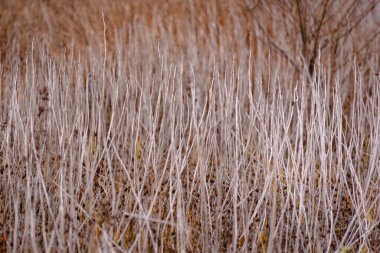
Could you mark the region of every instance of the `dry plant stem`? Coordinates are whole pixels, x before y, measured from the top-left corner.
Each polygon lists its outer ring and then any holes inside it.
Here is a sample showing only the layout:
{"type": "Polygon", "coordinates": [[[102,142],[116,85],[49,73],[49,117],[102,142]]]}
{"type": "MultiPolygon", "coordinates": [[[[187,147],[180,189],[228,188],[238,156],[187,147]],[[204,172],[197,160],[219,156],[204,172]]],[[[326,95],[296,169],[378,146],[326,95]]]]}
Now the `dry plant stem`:
{"type": "MultiPolygon", "coordinates": [[[[8,79],[15,80],[15,87],[9,90],[2,108],[8,108],[2,120],[8,123],[2,131],[2,183],[7,202],[4,223],[13,229],[6,232],[8,250],[21,251],[29,247],[36,251],[93,249],[123,251],[135,250],[163,251],[170,248],[180,251],[195,250],[249,251],[253,250],[286,251],[338,251],[343,247],[375,249],[378,232],[379,176],[379,81],[374,79],[372,95],[368,95],[360,78],[355,79],[355,98],[348,116],[343,109],[342,88],[337,79],[332,95],[326,85],[327,77],[322,70],[313,87],[302,83],[294,92],[271,85],[270,98],[259,92],[254,95],[250,92],[253,84],[248,71],[250,64],[243,59],[238,59],[223,71],[215,64],[208,70],[194,70],[195,62],[188,65],[181,61],[164,62],[162,56],[153,56],[145,70],[117,75],[113,67],[104,68],[103,59],[91,60],[90,69],[80,68],[73,70],[75,62],[55,63],[44,54],[36,55],[32,52],[24,77],[17,71],[8,79]],[[154,66],[160,67],[161,76],[153,76],[149,70],[154,66]],[[90,73],[93,77],[90,82],[83,81],[90,73]],[[217,237],[220,243],[213,243],[217,237]],[[41,114],[39,107],[45,108],[41,114]]],[[[278,69],[271,83],[282,79],[278,69]]]]}

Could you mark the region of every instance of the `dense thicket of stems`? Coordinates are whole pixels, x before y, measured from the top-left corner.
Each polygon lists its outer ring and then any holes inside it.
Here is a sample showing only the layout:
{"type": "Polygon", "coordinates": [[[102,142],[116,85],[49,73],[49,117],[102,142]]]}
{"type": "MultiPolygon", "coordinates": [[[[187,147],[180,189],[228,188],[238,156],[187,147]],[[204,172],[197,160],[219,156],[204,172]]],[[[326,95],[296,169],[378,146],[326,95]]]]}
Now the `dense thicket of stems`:
{"type": "Polygon", "coordinates": [[[252,82],[250,52],[244,52],[223,64],[211,58],[199,69],[196,61],[167,59],[164,49],[151,55],[148,61],[134,58],[126,53],[120,53],[113,63],[105,67],[102,59],[75,60],[69,57],[55,62],[42,53],[29,53],[25,64],[13,64],[11,73],[4,76],[6,84],[0,99],[2,127],[0,133],[2,247],[11,251],[77,251],[81,250],[116,251],[217,251],[221,250],[258,251],[333,251],[348,247],[355,249],[378,249],[380,231],[379,186],[380,81],[374,76],[369,83],[363,84],[360,70],[352,68],[354,92],[349,104],[343,102],[346,92],[341,85],[339,76],[333,81],[321,71],[312,81],[308,76],[298,82],[295,89],[284,89],[282,83],[287,70],[273,69],[270,83],[252,82]],[[329,83],[335,84],[333,89],[327,88],[329,83]]]}
{"type": "MultiPolygon", "coordinates": [[[[346,252],[380,252],[380,88],[377,20],[366,8],[345,6],[351,12],[340,11],[333,15],[338,6],[334,1],[284,1],[223,1],[212,0],[209,5],[202,1],[73,1],[65,7],[60,1],[29,1],[22,10],[19,0],[0,2],[0,251],[17,252],[346,252]],[[363,19],[374,32],[373,36],[360,36],[363,19]],[[299,9],[283,17],[291,2],[299,3],[299,9]],[[316,6],[326,6],[326,12],[319,10],[316,6]]],[[[356,7],[365,3],[372,12],[377,1],[357,1],[356,7]]]]}

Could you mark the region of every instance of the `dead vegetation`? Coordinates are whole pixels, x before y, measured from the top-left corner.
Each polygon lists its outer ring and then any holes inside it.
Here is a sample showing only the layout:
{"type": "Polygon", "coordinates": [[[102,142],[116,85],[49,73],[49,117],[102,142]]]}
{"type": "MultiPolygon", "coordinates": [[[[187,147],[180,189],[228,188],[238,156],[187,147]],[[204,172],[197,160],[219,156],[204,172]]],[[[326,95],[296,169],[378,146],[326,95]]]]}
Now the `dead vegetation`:
{"type": "Polygon", "coordinates": [[[0,251],[19,252],[76,252],[81,251],[104,252],[332,252],[378,252],[380,248],[380,135],[380,97],[377,16],[377,1],[324,1],[209,1],[100,1],[4,1],[0,3],[0,88],[0,251]]]}

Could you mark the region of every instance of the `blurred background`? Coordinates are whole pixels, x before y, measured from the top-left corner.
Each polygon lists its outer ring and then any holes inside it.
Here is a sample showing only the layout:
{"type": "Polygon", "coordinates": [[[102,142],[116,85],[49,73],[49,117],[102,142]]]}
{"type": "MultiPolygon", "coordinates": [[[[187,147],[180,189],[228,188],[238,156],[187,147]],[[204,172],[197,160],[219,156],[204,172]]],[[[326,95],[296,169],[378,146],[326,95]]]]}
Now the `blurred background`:
{"type": "Polygon", "coordinates": [[[23,58],[33,42],[34,46],[41,45],[53,57],[69,52],[72,47],[76,55],[80,54],[84,57],[104,56],[104,37],[110,60],[117,49],[128,51],[138,58],[147,57],[161,48],[174,57],[202,58],[217,57],[222,59],[227,52],[239,56],[244,51],[253,58],[253,69],[263,74],[271,58],[272,65],[284,65],[295,74],[306,71],[313,75],[316,65],[322,64],[332,73],[345,71],[350,62],[354,62],[369,72],[373,72],[379,66],[380,0],[323,0],[313,1],[291,0],[282,1],[274,0],[263,1],[259,0],[212,0],[208,1],[192,0],[111,0],[69,0],[65,1],[31,0],[1,0],[0,5],[0,59],[4,66],[15,54],[23,58]],[[368,66],[368,59],[375,57],[368,66]]]}

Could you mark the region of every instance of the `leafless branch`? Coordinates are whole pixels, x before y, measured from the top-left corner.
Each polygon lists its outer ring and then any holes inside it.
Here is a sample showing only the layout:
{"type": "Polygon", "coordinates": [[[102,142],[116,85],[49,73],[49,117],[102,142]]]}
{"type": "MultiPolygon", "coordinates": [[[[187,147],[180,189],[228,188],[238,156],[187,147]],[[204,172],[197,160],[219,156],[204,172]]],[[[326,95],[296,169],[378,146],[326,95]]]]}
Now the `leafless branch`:
{"type": "Polygon", "coordinates": [[[291,63],[291,65],[295,67],[298,71],[299,69],[299,67],[296,63],[290,56],[290,55],[283,50],[271,37],[257,19],[255,17],[255,20],[259,28],[264,34],[266,38],[270,45],[271,46],[277,51],[291,63]]]}

